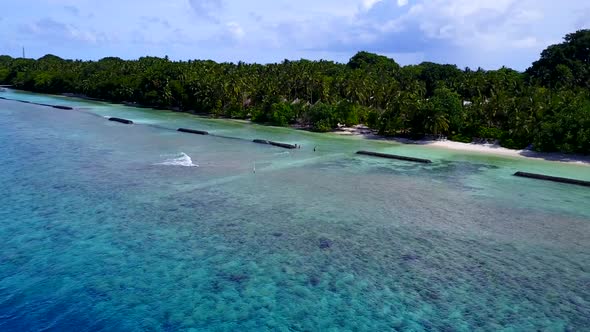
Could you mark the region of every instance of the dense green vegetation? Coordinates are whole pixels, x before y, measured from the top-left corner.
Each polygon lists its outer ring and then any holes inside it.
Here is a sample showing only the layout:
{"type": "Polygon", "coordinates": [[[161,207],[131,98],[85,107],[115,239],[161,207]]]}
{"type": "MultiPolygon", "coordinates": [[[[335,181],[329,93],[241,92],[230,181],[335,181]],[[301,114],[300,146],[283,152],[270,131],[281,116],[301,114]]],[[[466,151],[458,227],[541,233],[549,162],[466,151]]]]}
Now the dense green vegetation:
{"type": "Polygon", "coordinates": [[[532,144],[535,150],[589,154],[590,148],[590,30],[582,30],[566,36],[563,43],[548,47],[524,74],[507,68],[492,71],[460,69],[455,66],[430,63],[401,67],[392,59],[365,52],[357,53],[347,65],[326,61],[285,61],[279,64],[216,63],[212,61],[173,62],[166,58],[145,57],[134,61],[125,61],[118,58],[106,58],[99,61],[72,61],[49,55],[36,60],[0,56],[0,83],[13,85],[20,89],[46,93],[74,93],[116,102],[131,102],[163,108],[237,118],[250,118],[254,121],[283,126],[297,124],[319,131],[330,131],[339,124],[353,125],[363,123],[383,134],[418,138],[427,135],[443,135],[457,141],[470,141],[475,137],[497,140],[505,147],[523,148],[532,144]]]}

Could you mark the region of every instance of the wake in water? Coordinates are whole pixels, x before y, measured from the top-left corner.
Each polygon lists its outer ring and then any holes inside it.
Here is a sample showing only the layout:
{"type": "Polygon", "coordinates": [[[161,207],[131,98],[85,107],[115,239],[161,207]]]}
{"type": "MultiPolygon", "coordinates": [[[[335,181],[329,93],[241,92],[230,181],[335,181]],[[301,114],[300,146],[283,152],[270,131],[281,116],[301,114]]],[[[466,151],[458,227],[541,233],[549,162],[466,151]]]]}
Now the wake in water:
{"type": "Polygon", "coordinates": [[[168,159],[163,162],[157,164],[155,165],[172,166],[195,167],[199,167],[199,165],[193,163],[192,159],[186,153],[182,152],[179,154],[177,154],[173,156],[173,158],[168,159]]]}

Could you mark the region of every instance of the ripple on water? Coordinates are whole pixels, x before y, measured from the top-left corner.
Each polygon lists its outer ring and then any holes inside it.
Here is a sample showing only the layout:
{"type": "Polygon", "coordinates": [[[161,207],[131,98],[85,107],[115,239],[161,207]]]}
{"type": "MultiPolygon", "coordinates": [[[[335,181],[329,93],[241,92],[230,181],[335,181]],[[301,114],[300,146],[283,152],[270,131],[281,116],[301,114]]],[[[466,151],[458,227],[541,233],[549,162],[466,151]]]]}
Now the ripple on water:
{"type": "MultiPolygon", "coordinates": [[[[117,331],[170,330],[300,330],[433,331],[512,330],[582,331],[590,325],[589,215],[586,190],[514,179],[506,160],[488,163],[471,156],[423,165],[358,157],[344,153],[313,154],[303,149],[283,156],[274,149],[251,144],[231,144],[216,138],[195,138],[188,135],[158,135],[155,128],[109,126],[82,113],[66,112],[60,120],[24,106],[0,122],[0,244],[0,330],[21,331],[45,329],[63,331],[79,329],[117,331]],[[202,167],[175,167],[154,164],[183,158],[183,165],[189,162],[202,167]],[[255,160],[257,173],[250,171],[255,160]],[[168,155],[183,150],[183,155],[168,155]]],[[[325,149],[338,150],[337,139],[325,149]]],[[[216,124],[207,120],[208,130],[216,124]]],[[[350,150],[350,141],[341,144],[350,150]]]]}

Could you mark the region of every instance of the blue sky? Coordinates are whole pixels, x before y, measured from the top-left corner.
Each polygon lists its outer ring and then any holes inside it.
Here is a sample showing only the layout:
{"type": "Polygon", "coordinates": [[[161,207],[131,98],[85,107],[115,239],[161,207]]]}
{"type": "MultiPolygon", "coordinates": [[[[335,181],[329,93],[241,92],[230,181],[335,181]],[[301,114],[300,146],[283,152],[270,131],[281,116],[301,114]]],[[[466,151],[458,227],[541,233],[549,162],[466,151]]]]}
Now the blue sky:
{"type": "Polygon", "coordinates": [[[146,55],[167,56],[173,59],[212,59],[217,61],[278,62],[284,59],[324,59],[345,62],[360,49],[391,56],[402,65],[430,61],[457,64],[462,67],[494,69],[504,65],[522,70],[529,66],[546,46],[560,41],[566,33],[590,26],[590,2],[586,0],[302,0],[295,1],[277,0],[242,1],[233,0],[17,0],[3,3],[0,15],[0,54],[19,56],[24,45],[29,58],[51,53],[66,58],[97,59],[107,56],[117,56],[129,59],[146,55]]]}

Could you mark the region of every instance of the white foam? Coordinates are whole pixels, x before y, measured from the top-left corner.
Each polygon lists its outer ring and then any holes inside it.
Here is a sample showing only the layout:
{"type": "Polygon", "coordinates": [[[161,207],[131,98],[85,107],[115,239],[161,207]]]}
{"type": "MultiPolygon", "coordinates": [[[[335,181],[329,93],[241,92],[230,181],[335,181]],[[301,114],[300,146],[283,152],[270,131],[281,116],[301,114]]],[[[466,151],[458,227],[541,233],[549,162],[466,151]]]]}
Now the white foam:
{"type": "Polygon", "coordinates": [[[173,166],[194,167],[199,167],[199,165],[193,163],[192,159],[186,153],[182,152],[181,153],[176,155],[172,158],[168,159],[163,162],[156,164],[158,165],[169,166],[173,166]]]}

